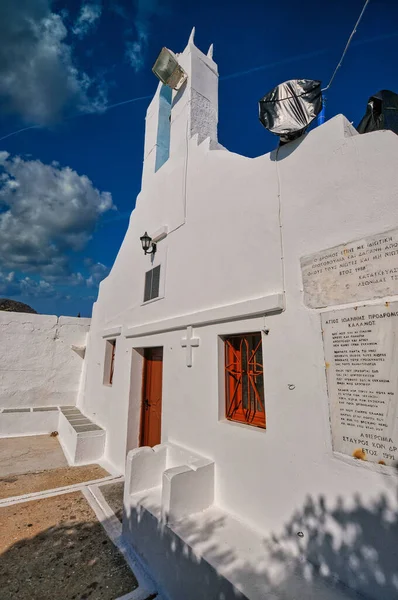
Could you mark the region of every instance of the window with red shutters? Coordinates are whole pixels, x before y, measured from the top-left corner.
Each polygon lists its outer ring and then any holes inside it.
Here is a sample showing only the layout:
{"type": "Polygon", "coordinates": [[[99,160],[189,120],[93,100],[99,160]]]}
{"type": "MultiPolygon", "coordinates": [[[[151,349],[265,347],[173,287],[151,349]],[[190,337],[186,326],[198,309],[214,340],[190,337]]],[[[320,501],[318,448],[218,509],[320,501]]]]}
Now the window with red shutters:
{"type": "Polygon", "coordinates": [[[226,418],[230,420],[248,424],[262,428],[266,428],[266,421],[264,397],[263,366],[261,333],[252,333],[228,336],[224,339],[225,351],[225,382],[226,404],[226,418]]]}

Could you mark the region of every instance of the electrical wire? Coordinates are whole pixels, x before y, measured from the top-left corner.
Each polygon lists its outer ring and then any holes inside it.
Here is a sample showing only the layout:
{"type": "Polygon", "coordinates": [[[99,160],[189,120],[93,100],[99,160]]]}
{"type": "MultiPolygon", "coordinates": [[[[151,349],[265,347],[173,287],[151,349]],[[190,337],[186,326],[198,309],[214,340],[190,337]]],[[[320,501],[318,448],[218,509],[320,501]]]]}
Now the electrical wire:
{"type": "Polygon", "coordinates": [[[279,155],[280,145],[278,145],[276,152],[275,159],[277,182],[278,213],[279,232],[280,240],[281,266],[281,271],[282,289],[284,296],[286,293],[285,261],[284,242],[283,230],[282,215],[282,210],[281,187],[281,180],[278,163],[279,161],[279,155]]]}
{"type": "Polygon", "coordinates": [[[336,67],[328,84],[322,91],[325,91],[329,89],[336,75],[338,70],[341,66],[349,47],[352,39],[356,32],[359,24],[365,11],[368,4],[369,4],[370,0],[366,0],[358,19],[350,36],[345,47],[342,55],[339,62],[336,67]]]}
{"type": "MultiPolygon", "coordinates": [[[[60,122],[72,120],[77,118],[86,116],[91,115],[101,115],[107,112],[107,111],[116,107],[143,100],[152,99],[153,96],[149,95],[144,96],[136,97],[130,99],[112,104],[105,106],[103,110],[98,112],[82,112],[63,119],[60,122]]],[[[43,129],[46,127],[43,125],[33,125],[12,132],[1,137],[0,136],[0,141],[1,141],[18,134],[31,129],[43,129]]]]}
{"type": "Polygon", "coordinates": [[[43,126],[35,125],[33,126],[29,126],[12,132],[1,137],[0,140],[1,141],[18,134],[31,129],[39,129],[43,126]]]}

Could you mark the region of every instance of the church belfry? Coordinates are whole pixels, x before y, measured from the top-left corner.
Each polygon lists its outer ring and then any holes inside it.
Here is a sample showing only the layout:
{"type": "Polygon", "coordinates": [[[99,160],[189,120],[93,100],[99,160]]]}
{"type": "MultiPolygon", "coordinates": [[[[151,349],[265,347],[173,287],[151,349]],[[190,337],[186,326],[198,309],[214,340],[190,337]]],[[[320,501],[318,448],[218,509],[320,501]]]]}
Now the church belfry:
{"type": "Polygon", "coordinates": [[[211,45],[207,54],[202,53],[194,44],[194,38],[195,28],[193,28],[185,50],[177,56],[179,65],[183,68],[187,75],[187,79],[180,89],[176,91],[160,83],[147,111],[146,123],[143,177],[143,188],[147,178],[154,174],[168,159],[186,152],[187,141],[193,136],[198,134],[198,144],[209,137],[213,142],[217,141],[218,103],[218,73],[217,66],[213,59],[213,46],[211,45]]]}

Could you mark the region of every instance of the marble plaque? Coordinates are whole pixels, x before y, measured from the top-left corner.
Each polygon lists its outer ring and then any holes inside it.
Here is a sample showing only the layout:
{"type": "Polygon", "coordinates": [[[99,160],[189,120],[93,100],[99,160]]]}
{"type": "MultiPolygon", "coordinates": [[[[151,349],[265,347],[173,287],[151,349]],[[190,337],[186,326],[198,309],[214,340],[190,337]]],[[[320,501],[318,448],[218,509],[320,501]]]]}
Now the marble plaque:
{"type": "Polygon", "coordinates": [[[329,400],[333,450],[364,460],[398,466],[398,423],[397,419],[398,391],[398,302],[369,306],[362,306],[322,313],[321,317],[323,334],[329,400]]]}
{"type": "Polygon", "coordinates": [[[393,229],[388,232],[367,237],[308,256],[301,258],[301,263],[304,291],[304,303],[311,308],[317,308],[360,301],[394,295],[398,294],[398,229],[393,229]]]}

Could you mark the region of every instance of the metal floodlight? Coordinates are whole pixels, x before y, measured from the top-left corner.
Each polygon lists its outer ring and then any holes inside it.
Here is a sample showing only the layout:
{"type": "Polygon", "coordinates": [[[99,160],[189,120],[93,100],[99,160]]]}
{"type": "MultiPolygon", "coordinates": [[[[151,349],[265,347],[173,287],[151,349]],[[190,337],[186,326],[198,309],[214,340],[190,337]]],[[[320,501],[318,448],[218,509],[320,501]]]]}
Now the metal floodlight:
{"type": "Polygon", "coordinates": [[[176,55],[167,48],[163,47],[152,69],[153,72],[162,83],[176,90],[179,90],[187,78],[187,74],[178,63],[176,55]]]}

